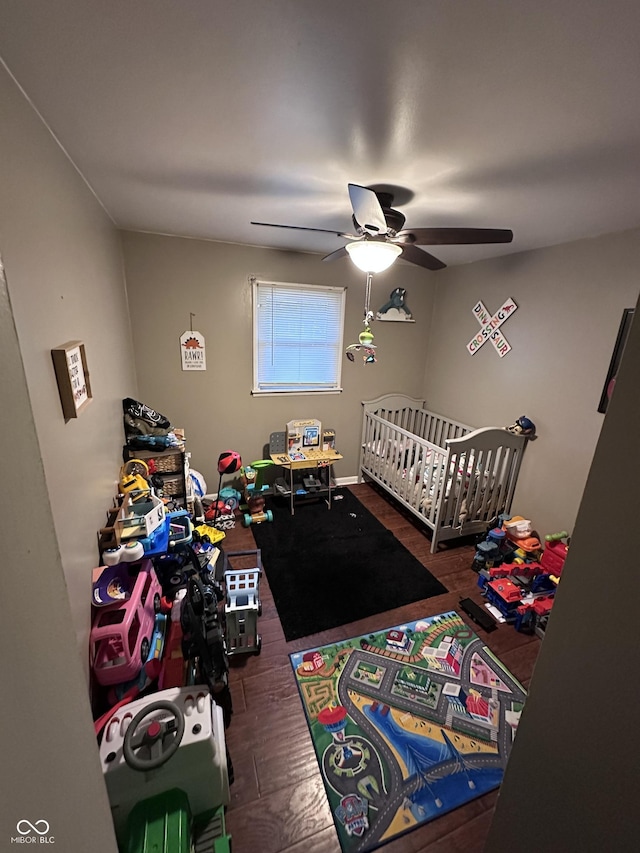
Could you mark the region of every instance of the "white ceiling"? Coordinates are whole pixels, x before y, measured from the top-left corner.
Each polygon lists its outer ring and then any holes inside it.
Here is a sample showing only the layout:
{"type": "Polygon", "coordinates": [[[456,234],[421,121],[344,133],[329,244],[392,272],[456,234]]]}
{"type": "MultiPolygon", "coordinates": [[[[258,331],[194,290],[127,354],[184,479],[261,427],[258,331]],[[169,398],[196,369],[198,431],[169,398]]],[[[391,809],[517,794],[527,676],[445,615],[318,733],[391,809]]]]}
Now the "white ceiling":
{"type": "Polygon", "coordinates": [[[407,227],[457,226],[513,228],[512,245],[432,248],[449,265],[640,226],[640,2],[634,0],[211,0],[0,0],[0,56],[120,228],[327,253],[346,242],[335,236],[251,226],[251,220],[351,231],[348,182],[402,187],[395,204],[407,216],[407,227]]]}

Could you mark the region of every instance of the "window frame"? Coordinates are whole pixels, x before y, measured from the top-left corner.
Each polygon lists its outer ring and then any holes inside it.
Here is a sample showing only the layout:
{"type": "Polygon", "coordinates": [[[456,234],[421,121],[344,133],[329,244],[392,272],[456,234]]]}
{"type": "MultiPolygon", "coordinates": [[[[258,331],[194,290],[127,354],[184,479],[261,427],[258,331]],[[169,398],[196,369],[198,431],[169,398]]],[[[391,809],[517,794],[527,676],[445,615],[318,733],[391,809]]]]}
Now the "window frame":
{"type": "Polygon", "coordinates": [[[342,393],[342,354],[344,346],[344,332],[346,312],[346,298],[347,288],[343,286],[319,285],[296,282],[287,282],[273,281],[251,277],[252,295],[252,388],[251,392],[253,396],[329,395],[342,393]],[[293,388],[272,390],[268,388],[260,387],[259,372],[259,341],[258,337],[259,319],[259,293],[261,287],[284,288],[299,292],[303,291],[319,293],[327,291],[340,294],[339,340],[336,351],[337,356],[336,363],[335,387],[327,388],[293,388]]]}

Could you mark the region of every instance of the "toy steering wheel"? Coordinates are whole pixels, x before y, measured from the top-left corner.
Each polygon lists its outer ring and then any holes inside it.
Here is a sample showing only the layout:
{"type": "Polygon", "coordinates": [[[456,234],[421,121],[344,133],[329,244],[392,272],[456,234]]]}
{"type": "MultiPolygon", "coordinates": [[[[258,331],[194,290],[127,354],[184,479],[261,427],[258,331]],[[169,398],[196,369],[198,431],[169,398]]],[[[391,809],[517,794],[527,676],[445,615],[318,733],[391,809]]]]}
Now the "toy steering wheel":
{"type": "Polygon", "coordinates": [[[177,750],[184,735],[185,725],[184,715],[175,703],[165,700],[160,700],[150,704],[137,713],[131,721],[126,731],[123,744],[123,754],[126,762],[132,769],[145,772],[159,767],[171,758],[177,750]],[[172,715],[170,719],[161,721],[153,720],[143,731],[139,731],[141,722],[158,710],[167,711],[172,715]]]}
{"type": "Polygon", "coordinates": [[[132,458],[125,462],[122,467],[122,471],[124,474],[135,475],[140,475],[146,479],[149,477],[149,467],[145,461],[137,458],[132,458]]]}

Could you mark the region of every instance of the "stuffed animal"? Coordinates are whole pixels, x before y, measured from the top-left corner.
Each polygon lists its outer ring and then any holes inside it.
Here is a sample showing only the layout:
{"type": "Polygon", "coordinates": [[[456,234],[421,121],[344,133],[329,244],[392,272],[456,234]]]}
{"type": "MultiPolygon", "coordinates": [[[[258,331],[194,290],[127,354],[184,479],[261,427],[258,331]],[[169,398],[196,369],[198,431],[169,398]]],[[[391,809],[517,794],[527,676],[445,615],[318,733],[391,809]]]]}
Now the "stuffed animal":
{"type": "Polygon", "coordinates": [[[535,424],[526,416],[521,416],[515,423],[505,429],[510,432],[517,435],[531,436],[535,434],[536,430],[535,424]]]}
{"type": "Polygon", "coordinates": [[[406,315],[405,319],[411,319],[412,315],[405,301],[406,293],[406,289],[398,287],[391,292],[388,302],[379,309],[378,314],[379,319],[393,308],[394,312],[402,312],[406,315]]]}

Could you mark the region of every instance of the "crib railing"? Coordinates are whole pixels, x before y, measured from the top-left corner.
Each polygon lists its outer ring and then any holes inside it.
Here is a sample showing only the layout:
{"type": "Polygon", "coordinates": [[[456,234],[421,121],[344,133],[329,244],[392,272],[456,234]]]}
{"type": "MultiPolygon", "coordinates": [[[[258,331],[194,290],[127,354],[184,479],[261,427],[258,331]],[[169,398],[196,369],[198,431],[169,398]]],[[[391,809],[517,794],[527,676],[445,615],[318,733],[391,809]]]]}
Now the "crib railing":
{"type": "Polygon", "coordinates": [[[503,429],[491,427],[474,430],[468,426],[422,409],[404,405],[375,412],[364,410],[359,472],[380,484],[433,531],[431,551],[436,552],[438,542],[483,530],[501,512],[510,510],[526,441],[522,436],[515,436],[503,429]],[[416,432],[416,428],[430,436],[442,438],[442,446],[416,432]]]}
{"type": "Polygon", "coordinates": [[[360,466],[361,472],[385,487],[405,506],[433,527],[436,522],[437,505],[443,483],[443,473],[446,469],[449,451],[421,438],[411,431],[398,426],[375,414],[369,412],[365,414],[360,466]],[[424,496],[432,496],[421,508],[424,496]]]}
{"type": "MultiPolygon", "coordinates": [[[[413,434],[419,439],[424,439],[444,451],[447,440],[459,438],[474,430],[474,427],[467,425],[426,409],[422,400],[396,395],[385,395],[371,401],[364,401],[363,405],[365,417],[369,414],[375,415],[393,425],[404,429],[413,434]]],[[[365,427],[363,423],[362,442],[364,442],[364,433],[365,427]]]]}
{"type": "Polygon", "coordinates": [[[473,430],[473,427],[458,422],[436,413],[423,409],[417,409],[413,411],[412,422],[412,430],[419,436],[444,449],[448,440],[461,437],[473,430]]]}
{"type": "Polygon", "coordinates": [[[526,441],[523,436],[515,436],[500,428],[487,427],[472,431],[461,438],[448,441],[450,469],[458,473],[451,483],[455,483],[443,497],[436,520],[439,541],[461,534],[468,535],[484,530],[499,514],[510,511],[526,441]]]}

